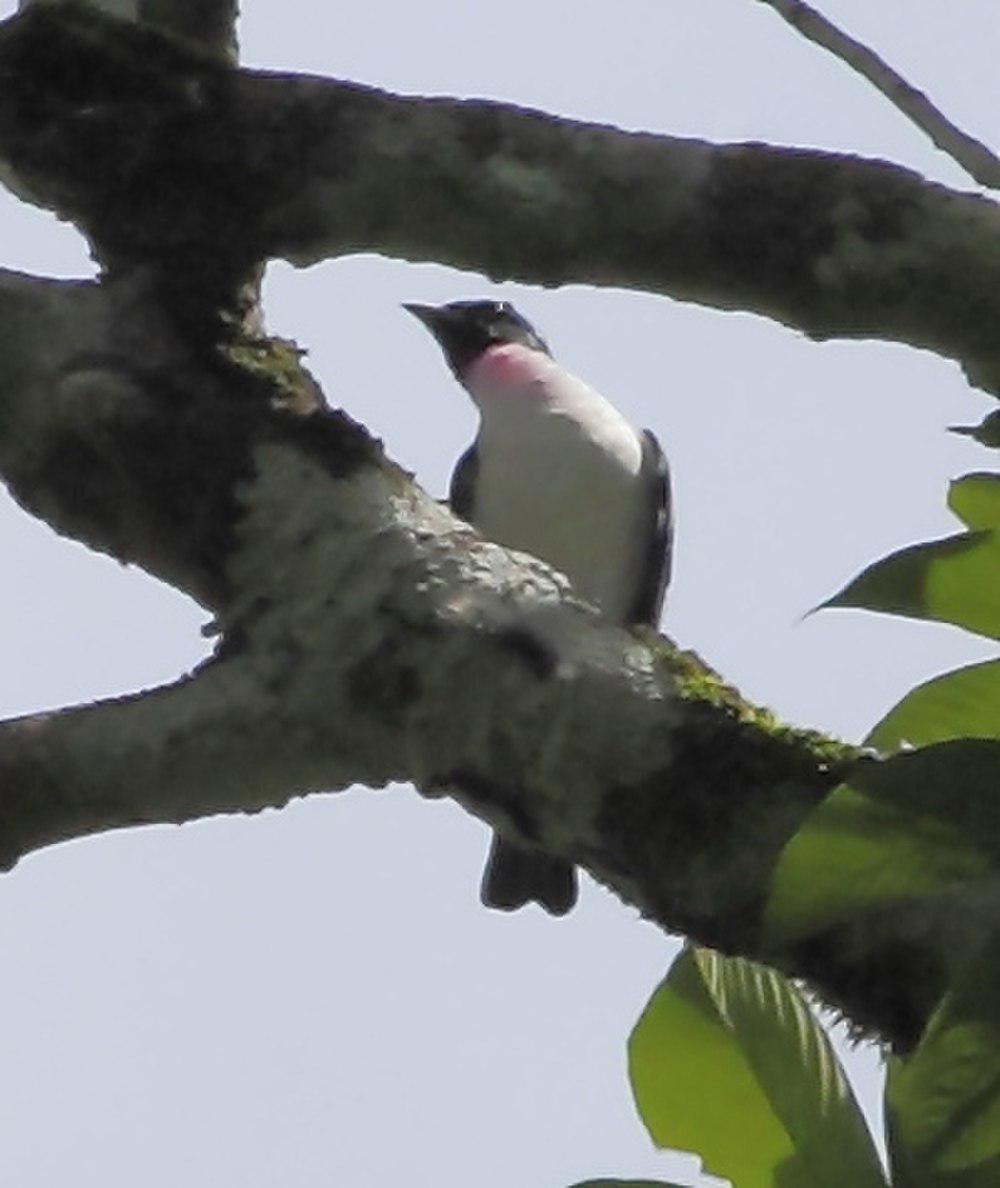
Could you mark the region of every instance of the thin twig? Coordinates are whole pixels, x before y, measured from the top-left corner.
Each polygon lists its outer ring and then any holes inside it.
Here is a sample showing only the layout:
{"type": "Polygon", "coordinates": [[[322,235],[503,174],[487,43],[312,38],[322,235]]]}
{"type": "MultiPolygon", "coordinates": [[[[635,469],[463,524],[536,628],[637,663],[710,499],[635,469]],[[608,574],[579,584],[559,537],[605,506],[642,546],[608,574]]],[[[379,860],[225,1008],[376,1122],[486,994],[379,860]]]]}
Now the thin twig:
{"type": "Polygon", "coordinates": [[[938,149],[947,154],[981,185],[994,190],[1000,189],[1000,161],[986,145],[965,133],[951,122],[920,92],[889,66],[871,49],[842,32],[820,13],[801,0],[760,0],[772,8],[806,38],[826,49],[870,82],[901,112],[926,134],[938,149]]]}

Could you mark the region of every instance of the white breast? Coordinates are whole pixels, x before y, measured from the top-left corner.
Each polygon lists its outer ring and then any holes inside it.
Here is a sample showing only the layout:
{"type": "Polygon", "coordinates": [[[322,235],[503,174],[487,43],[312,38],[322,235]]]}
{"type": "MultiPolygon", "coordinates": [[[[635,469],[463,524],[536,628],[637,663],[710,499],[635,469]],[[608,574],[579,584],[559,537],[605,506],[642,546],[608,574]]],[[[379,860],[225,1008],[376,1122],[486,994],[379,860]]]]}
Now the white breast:
{"type": "Polygon", "coordinates": [[[475,371],[466,380],[481,413],[474,520],[485,536],[508,546],[532,553],[566,574],[581,595],[599,605],[610,617],[625,620],[645,558],[649,494],[641,477],[642,447],[636,431],[603,397],[544,355],[519,347],[494,348],[494,352],[523,352],[531,358],[501,359],[505,367],[475,371]],[[510,385],[512,361],[519,364],[518,385],[510,385]]]}

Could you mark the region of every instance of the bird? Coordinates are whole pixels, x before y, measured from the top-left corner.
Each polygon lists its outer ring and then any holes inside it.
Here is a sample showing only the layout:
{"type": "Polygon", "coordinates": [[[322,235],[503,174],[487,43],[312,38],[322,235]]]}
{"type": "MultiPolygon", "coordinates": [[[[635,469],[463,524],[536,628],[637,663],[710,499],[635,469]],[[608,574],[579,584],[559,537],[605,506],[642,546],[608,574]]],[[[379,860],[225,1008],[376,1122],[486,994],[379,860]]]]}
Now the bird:
{"type": "MultiPolygon", "coordinates": [[[[407,302],[403,304],[434,336],[452,373],[471,398],[480,415],[476,438],[457,461],[449,486],[450,509],[492,542],[533,555],[568,576],[576,593],[593,604],[609,620],[621,625],[657,625],[671,573],[673,542],[671,479],[666,457],[653,431],[636,429],[605,397],[560,365],[531,323],[506,300],[456,300],[438,306],[407,302]]],[[[480,893],[485,906],[511,911],[535,901],[552,915],[565,915],[578,899],[576,871],[570,862],[494,832],[480,893]]]]}

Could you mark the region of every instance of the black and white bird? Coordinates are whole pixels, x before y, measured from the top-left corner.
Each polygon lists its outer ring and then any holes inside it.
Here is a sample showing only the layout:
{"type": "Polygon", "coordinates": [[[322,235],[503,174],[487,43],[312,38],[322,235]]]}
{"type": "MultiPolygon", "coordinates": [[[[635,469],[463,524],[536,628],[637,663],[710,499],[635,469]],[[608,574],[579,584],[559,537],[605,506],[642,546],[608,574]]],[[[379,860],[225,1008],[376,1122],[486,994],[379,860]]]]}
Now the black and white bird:
{"type": "MultiPolygon", "coordinates": [[[[494,542],[532,554],[568,576],[575,590],[617,624],[657,624],[670,574],[672,543],[671,491],[667,463],[656,437],[648,430],[638,432],[607,399],[559,365],[533,326],[508,303],[476,299],[437,306],[404,304],[435,336],[451,369],[477,407],[481,418],[475,442],[459,459],[451,481],[450,501],[453,511],[494,542]]],[[[577,900],[576,873],[569,863],[495,835],[483,877],[482,898],[485,905],[511,910],[535,900],[553,914],[565,914],[577,900]]]]}

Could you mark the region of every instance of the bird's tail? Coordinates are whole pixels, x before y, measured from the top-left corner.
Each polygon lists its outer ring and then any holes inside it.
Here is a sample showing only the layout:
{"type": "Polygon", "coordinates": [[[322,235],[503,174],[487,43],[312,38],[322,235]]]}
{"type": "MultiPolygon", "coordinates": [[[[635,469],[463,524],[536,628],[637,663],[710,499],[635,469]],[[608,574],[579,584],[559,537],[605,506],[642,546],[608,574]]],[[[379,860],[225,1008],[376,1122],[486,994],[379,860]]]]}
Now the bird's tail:
{"type": "Polygon", "coordinates": [[[534,900],[552,915],[565,915],[577,901],[577,876],[572,864],[539,851],[520,846],[494,833],[482,883],[481,898],[484,906],[506,910],[515,910],[534,900]]]}

